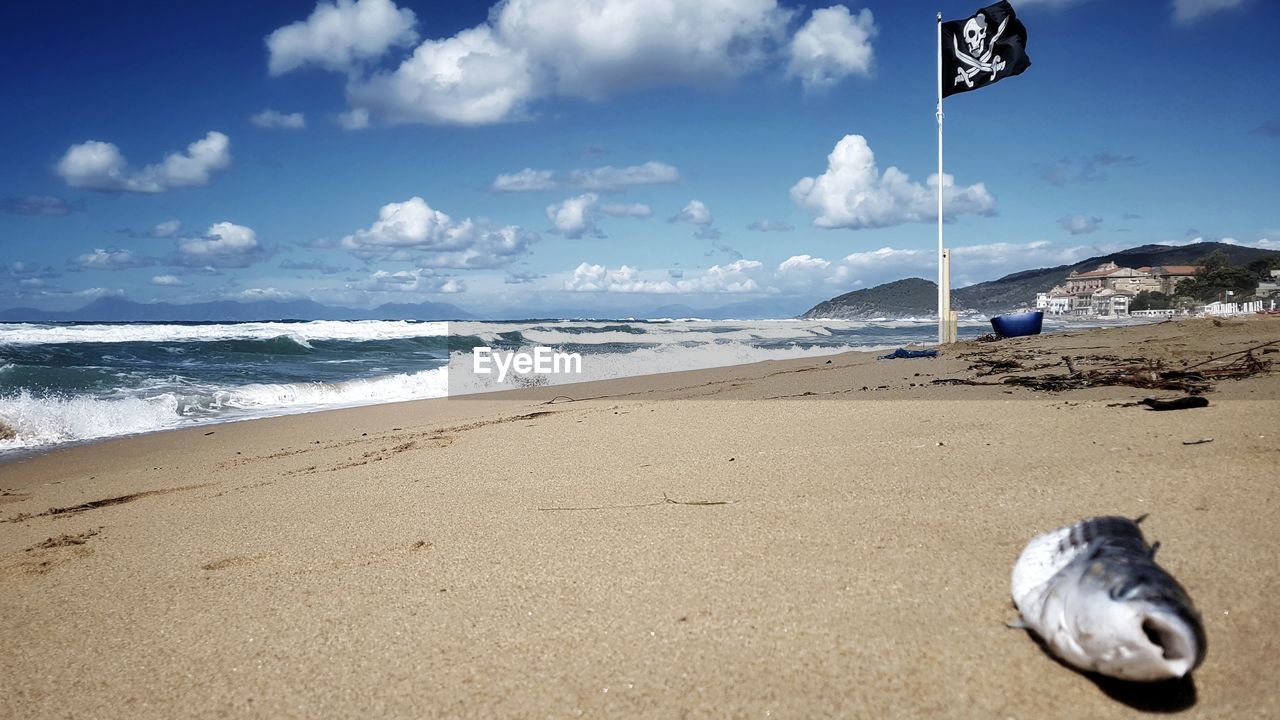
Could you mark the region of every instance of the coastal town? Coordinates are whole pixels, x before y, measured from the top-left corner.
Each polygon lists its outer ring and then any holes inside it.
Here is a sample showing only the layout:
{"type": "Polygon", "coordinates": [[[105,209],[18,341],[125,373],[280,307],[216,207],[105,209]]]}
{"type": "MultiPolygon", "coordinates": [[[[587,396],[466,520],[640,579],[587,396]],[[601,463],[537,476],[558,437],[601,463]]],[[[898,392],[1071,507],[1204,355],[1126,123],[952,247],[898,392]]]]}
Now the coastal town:
{"type": "Polygon", "coordinates": [[[1250,295],[1243,295],[1240,290],[1225,289],[1218,291],[1216,299],[1208,299],[1193,286],[1208,273],[1218,269],[1212,265],[1172,265],[1129,268],[1108,261],[1086,272],[1073,271],[1063,283],[1036,295],[1034,307],[1048,315],[1102,318],[1182,316],[1199,314],[1220,315],[1275,311],[1280,293],[1280,269],[1268,269],[1268,279],[1258,280],[1250,295]]]}

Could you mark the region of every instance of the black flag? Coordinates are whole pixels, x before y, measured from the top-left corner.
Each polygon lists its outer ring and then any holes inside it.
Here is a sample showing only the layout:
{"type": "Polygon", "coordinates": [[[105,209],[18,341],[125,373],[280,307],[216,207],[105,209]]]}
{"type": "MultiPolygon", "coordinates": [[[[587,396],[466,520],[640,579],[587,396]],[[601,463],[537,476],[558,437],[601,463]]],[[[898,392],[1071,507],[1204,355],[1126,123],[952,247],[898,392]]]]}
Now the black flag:
{"type": "Polygon", "coordinates": [[[1025,50],[1027,38],[1026,29],[1007,0],[1003,0],[976,12],[973,17],[941,23],[942,95],[947,96],[980,88],[1004,78],[1020,74],[1031,64],[1025,50]]]}

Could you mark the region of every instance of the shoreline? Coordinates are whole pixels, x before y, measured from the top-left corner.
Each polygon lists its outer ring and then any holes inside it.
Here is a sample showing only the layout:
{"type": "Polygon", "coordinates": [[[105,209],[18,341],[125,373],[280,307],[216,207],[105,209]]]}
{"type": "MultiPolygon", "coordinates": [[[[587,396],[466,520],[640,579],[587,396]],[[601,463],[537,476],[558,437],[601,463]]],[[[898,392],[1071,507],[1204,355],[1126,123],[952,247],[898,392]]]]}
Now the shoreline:
{"type": "MultiPolygon", "coordinates": [[[[154,434],[204,428],[214,428],[225,425],[257,420],[296,416],[374,406],[442,399],[449,396],[374,401],[370,403],[357,402],[350,404],[317,405],[305,410],[290,410],[282,406],[278,408],[261,407],[257,410],[268,414],[254,414],[250,411],[238,411],[250,415],[246,417],[220,417],[216,415],[200,418],[184,418],[170,426],[89,438],[82,438],[58,443],[28,446],[0,451],[0,466],[60,450],[154,434]]],[[[1149,322],[1128,322],[1124,323],[1085,324],[1081,327],[1064,326],[1049,330],[1044,334],[1110,327],[1130,327],[1143,325],[1149,322]]],[[[871,342],[868,348],[822,353],[810,357],[827,357],[849,353],[877,354],[902,344],[898,343],[879,345],[871,342]]],[[[639,375],[627,375],[606,380],[623,380],[684,372],[689,370],[665,370],[639,375]]],[[[714,369],[750,365],[771,360],[760,360],[753,362],[730,364],[698,369],[714,369]]],[[[340,382],[364,382],[380,380],[392,376],[377,376],[369,378],[349,378],[340,382]]],[[[933,347],[935,343],[927,340],[919,343],[906,343],[911,346],[933,347]]],[[[819,320],[784,319],[768,322],[815,322],[819,320]]],[[[492,397],[494,392],[511,392],[513,388],[482,393],[492,397]]],[[[574,385],[600,380],[587,380],[563,385],[574,385]]],[[[456,394],[453,399],[471,399],[456,394]]],[[[7,427],[0,421],[0,433],[7,427]]],[[[845,320],[836,319],[832,322],[850,322],[845,320]]]]}
{"type": "Polygon", "coordinates": [[[886,360],[854,353],[503,392],[500,397],[417,400],[175,430],[64,448],[0,467],[0,628],[13,650],[0,658],[0,709],[13,716],[171,717],[341,715],[833,716],[890,717],[1127,717],[1163,698],[1158,691],[1122,691],[1060,666],[1004,622],[1014,619],[1007,587],[1013,560],[1031,536],[1093,514],[1152,515],[1142,528],[1164,544],[1160,562],[1186,586],[1205,619],[1210,649],[1190,697],[1173,697],[1187,717],[1259,716],[1280,712],[1270,677],[1269,619],[1280,613],[1280,532],[1272,525],[1280,372],[1216,381],[1208,408],[1154,413],[1132,403],[1162,391],[1113,384],[1055,393],[996,381],[1005,374],[1042,377],[1095,372],[1145,357],[1177,368],[1280,338],[1280,318],[1182,321],[948,346],[936,360],[886,360]]]}

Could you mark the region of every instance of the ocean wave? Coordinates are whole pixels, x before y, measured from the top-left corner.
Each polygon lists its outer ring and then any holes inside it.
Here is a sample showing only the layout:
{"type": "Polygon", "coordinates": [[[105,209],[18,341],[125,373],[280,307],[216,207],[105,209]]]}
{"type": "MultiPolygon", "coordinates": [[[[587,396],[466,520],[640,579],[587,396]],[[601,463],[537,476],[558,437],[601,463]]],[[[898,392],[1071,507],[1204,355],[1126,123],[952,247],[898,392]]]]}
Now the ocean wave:
{"type": "Polygon", "coordinates": [[[0,451],[28,449],[149,432],[199,424],[301,413],[326,409],[440,397],[447,395],[447,369],[441,366],[430,370],[332,383],[301,383],[255,384],[224,388],[190,386],[180,392],[170,391],[130,397],[91,395],[38,395],[26,390],[0,397],[0,451]]]}
{"type": "Polygon", "coordinates": [[[0,325],[0,345],[16,345],[88,343],[163,342],[175,343],[246,340],[276,340],[283,338],[308,348],[313,341],[334,340],[354,341],[385,340],[443,336],[449,334],[449,322],[383,321],[311,321],[298,323],[268,322],[191,325],[187,324],[104,324],[58,325],[25,323],[0,325]]]}

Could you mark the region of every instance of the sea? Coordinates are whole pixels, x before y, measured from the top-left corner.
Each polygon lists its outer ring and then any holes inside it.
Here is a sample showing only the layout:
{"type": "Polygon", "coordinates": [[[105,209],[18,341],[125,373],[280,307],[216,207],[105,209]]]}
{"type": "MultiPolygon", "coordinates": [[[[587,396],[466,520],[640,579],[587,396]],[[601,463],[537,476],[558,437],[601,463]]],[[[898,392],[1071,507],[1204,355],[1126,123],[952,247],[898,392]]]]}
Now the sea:
{"type": "MultiPolygon", "coordinates": [[[[493,384],[457,382],[458,369],[474,346],[509,352],[541,346],[581,356],[581,374],[514,378],[529,385],[593,380],[833,354],[851,350],[884,350],[937,339],[934,320],[781,320],[715,321],[698,319],[532,320],[491,322],[334,321],[214,323],[0,323],[0,459],[85,441],[185,427],[356,406],[471,394],[499,388],[493,384]]],[[[976,337],[991,329],[982,318],[961,321],[960,337],[976,337]]]]}

